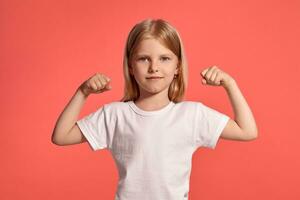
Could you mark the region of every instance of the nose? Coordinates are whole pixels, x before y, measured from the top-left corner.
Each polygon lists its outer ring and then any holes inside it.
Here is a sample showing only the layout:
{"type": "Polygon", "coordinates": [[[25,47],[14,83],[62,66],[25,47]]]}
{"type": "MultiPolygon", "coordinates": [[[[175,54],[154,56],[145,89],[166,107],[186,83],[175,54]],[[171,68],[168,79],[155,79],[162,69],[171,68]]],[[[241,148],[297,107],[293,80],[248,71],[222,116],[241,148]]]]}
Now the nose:
{"type": "Polygon", "coordinates": [[[158,70],[158,64],[154,63],[156,62],[151,62],[151,64],[149,66],[149,72],[157,72],[158,70]]]}

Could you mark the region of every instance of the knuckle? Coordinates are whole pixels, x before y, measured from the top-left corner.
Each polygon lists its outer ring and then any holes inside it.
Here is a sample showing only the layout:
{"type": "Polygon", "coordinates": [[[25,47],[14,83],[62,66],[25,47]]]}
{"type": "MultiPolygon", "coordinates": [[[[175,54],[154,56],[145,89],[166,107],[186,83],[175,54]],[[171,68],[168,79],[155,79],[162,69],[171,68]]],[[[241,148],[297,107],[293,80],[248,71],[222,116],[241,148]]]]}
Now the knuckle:
{"type": "Polygon", "coordinates": [[[99,79],[98,80],[98,81],[100,84],[101,85],[105,84],[105,80],[101,78],[99,79]]]}
{"type": "Polygon", "coordinates": [[[98,86],[100,89],[103,87],[103,84],[100,82],[99,81],[98,86]]]}
{"type": "Polygon", "coordinates": [[[97,77],[100,78],[103,76],[101,73],[97,73],[97,77]]]}
{"type": "Polygon", "coordinates": [[[91,87],[92,89],[96,90],[97,88],[97,86],[93,83],[92,82],[91,87]]]}
{"type": "Polygon", "coordinates": [[[107,81],[106,80],[104,77],[100,77],[100,81],[103,83],[107,81]]]}

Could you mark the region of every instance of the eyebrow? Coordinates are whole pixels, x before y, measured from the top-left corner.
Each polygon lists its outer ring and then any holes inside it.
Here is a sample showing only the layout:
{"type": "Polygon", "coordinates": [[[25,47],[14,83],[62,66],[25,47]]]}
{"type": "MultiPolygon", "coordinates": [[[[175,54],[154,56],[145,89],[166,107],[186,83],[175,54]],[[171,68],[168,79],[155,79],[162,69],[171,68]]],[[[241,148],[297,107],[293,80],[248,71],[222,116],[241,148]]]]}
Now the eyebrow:
{"type": "MultiPolygon", "coordinates": [[[[147,54],[141,53],[142,54],[138,54],[135,56],[149,56],[147,54]]],[[[170,54],[162,54],[159,56],[167,56],[172,57],[172,55],[170,54]]]]}

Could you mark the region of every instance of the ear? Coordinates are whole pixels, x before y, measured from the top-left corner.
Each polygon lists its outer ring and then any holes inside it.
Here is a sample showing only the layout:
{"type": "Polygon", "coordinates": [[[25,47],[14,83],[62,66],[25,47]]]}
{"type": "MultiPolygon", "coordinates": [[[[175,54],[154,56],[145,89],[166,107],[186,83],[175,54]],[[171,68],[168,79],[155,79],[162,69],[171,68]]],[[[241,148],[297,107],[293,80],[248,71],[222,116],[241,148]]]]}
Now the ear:
{"type": "Polygon", "coordinates": [[[177,66],[175,71],[175,75],[176,73],[178,76],[179,72],[180,69],[178,65],[177,66]]]}
{"type": "Polygon", "coordinates": [[[127,62],[128,70],[130,75],[133,75],[133,69],[131,65],[131,61],[128,60],[127,62]]]}
{"type": "Polygon", "coordinates": [[[132,75],[133,75],[133,70],[131,66],[128,66],[129,74],[132,75]]]}

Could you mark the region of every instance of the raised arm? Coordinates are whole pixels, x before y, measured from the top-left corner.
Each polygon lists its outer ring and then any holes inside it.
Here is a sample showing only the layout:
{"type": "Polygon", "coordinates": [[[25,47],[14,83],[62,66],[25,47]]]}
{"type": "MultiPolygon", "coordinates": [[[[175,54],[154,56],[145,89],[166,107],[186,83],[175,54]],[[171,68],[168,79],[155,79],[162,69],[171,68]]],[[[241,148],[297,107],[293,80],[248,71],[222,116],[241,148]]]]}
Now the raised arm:
{"type": "Polygon", "coordinates": [[[54,144],[61,145],[68,145],[81,143],[87,141],[76,123],[81,110],[86,100],[91,93],[101,93],[111,89],[110,82],[109,78],[102,74],[97,73],[84,82],[76,91],[76,92],[71,99],[60,115],[56,123],[55,127],[53,131],[51,140],[54,144]]]}
{"type": "Polygon", "coordinates": [[[258,132],[255,120],[250,108],[238,86],[235,80],[229,75],[221,70],[217,66],[213,66],[204,70],[201,74],[205,78],[201,81],[205,84],[216,86],[223,86],[227,93],[234,111],[234,120],[230,119],[227,124],[223,130],[221,134],[221,138],[225,139],[234,140],[238,140],[242,141],[253,140],[258,137],[258,132]]]}
{"type": "Polygon", "coordinates": [[[87,96],[79,89],[77,89],[76,92],[71,99],[60,115],[57,121],[52,134],[52,138],[51,139],[54,144],[59,145],[67,145],[81,143],[86,141],[85,137],[84,137],[79,128],[76,124],[77,119],[83,106],[84,105],[87,98],[87,96]]]}

